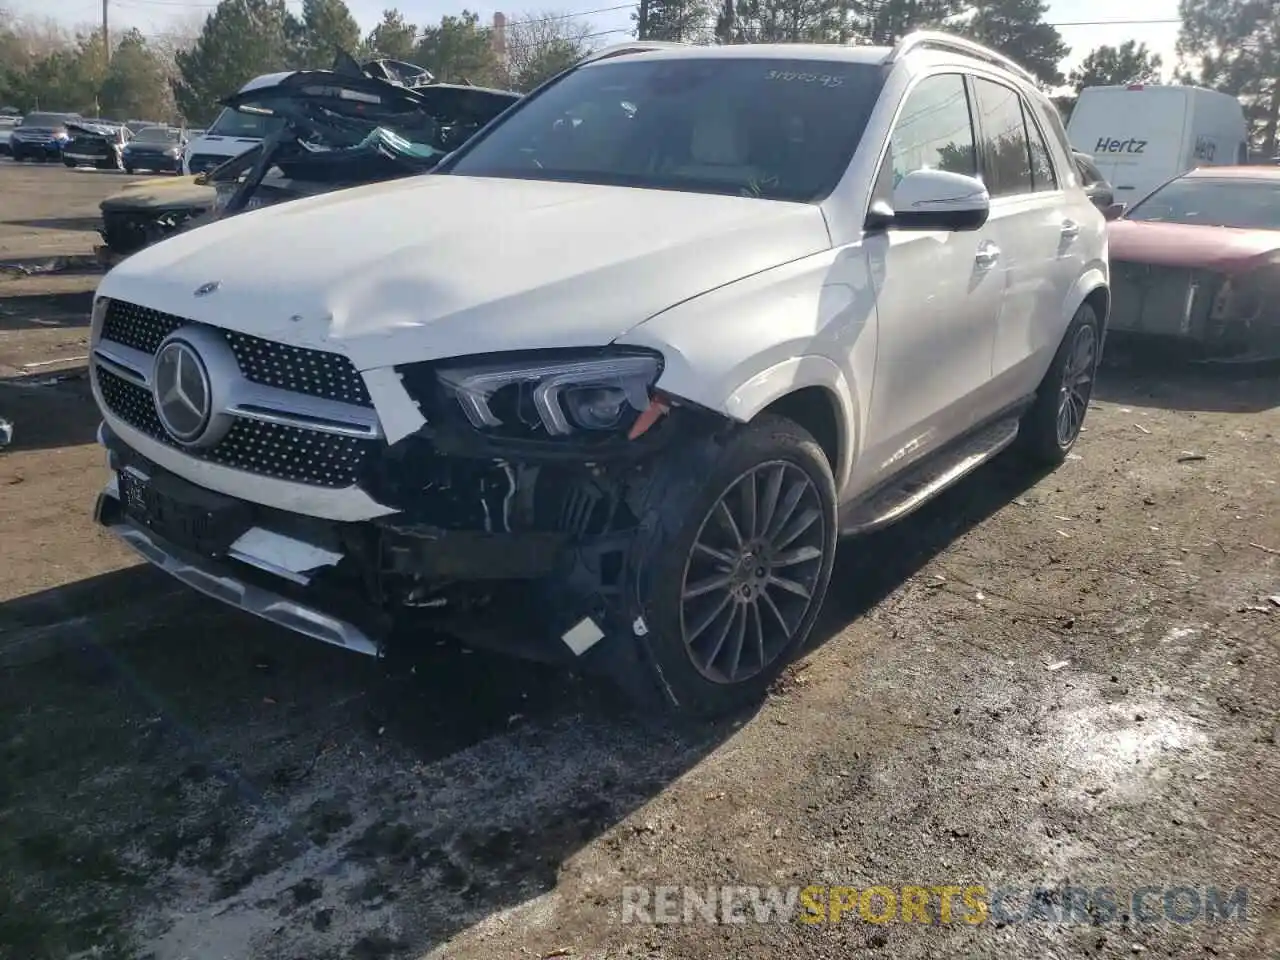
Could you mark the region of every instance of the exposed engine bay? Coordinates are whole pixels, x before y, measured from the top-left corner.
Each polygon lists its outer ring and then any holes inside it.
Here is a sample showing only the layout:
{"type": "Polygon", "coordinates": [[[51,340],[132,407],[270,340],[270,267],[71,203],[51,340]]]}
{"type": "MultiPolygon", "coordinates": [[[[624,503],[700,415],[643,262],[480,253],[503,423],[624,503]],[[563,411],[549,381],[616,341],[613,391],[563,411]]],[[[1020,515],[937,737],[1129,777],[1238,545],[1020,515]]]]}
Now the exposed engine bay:
{"type": "Polygon", "coordinates": [[[280,129],[260,144],[199,176],[136,185],[102,202],[103,237],[109,256],[126,256],[169,235],[243,211],[326,192],[423,173],[521,97],[518,93],[464,85],[436,83],[424,69],[381,59],[361,65],[348,55],[340,55],[331,71],[300,71],[286,75],[273,85],[235,94],[221,102],[234,110],[283,119],[280,129]]]}

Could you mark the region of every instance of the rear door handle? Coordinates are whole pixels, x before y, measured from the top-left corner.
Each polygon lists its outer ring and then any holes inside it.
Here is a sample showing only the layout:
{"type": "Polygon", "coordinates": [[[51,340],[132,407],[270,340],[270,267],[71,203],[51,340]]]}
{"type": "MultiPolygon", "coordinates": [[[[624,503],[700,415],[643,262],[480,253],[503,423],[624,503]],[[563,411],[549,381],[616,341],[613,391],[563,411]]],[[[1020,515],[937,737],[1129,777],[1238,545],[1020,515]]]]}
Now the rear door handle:
{"type": "Polygon", "coordinates": [[[1063,222],[1061,230],[1061,234],[1064,239],[1073,240],[1079,236],[1081,226],[1073,221],[1068,220],[1063,222]]]}
{"type": "Polygon", "coordinates": [[[999,247],[990,241],[984,241],[975,255],[975,262],[977,266],[984,269],[992,267],[998,262],[1001,252],[999,247]]]}

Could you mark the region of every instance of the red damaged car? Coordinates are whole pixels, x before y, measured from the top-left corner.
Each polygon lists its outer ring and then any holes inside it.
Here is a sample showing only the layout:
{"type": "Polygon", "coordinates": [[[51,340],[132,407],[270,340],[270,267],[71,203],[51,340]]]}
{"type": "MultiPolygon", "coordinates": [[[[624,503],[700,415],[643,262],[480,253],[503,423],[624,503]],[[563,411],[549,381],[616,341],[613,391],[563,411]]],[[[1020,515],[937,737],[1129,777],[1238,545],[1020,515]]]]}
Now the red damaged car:
{"type": "Polygon", "coordinates": [[[1149,335],[1197,344],[1214,359],[1250,360],[1280,356],[1280,167],[1252,166],[1197,168],[1163,185],[1109,224],[1113,300],[1109,330],[1116,333],[1149,335]]]}

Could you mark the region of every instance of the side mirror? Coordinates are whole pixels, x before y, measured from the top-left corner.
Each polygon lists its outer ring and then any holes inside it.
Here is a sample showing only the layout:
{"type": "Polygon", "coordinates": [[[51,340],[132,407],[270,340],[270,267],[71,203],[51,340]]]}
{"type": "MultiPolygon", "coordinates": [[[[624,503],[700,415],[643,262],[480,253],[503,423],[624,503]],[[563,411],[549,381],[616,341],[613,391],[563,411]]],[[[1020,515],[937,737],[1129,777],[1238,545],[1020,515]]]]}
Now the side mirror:
{"type": "Polygon", "coordinates": [[[873,204],[868,217],[868,228],[891,228],[920,231],[972,231],[981,228],[987,221],[990,211],[990,196],[984,184],[974,177],[940,170],[922,169],[907,174],[895,187],[891,206],[882,202],[873,204]]]}
{"type": "Polygon", "coordinates": [[[1109,221],[1117,219],[1126,211],[1128,204],[1123,202],[1113,202],[1106,207],[1107,208],[1103,211],[1105,219],[1109,221]]]}

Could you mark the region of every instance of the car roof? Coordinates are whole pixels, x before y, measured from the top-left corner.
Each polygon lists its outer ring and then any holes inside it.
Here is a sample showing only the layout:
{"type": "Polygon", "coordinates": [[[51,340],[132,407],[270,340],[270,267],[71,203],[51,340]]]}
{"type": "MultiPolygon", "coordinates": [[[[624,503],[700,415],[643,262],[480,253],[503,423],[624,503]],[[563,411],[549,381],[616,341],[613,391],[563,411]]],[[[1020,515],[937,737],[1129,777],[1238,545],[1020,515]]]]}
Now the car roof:
{"type": "Polygon", "coordinates": [[[1267,181],[1280,180],[1280,166],[1251,165],[1237,166],[1229,166],[1223,165],[1197,168],[1185,174],[1183,178],[1196,179],[1230,179],[1263,180],[1267,181]]]}

